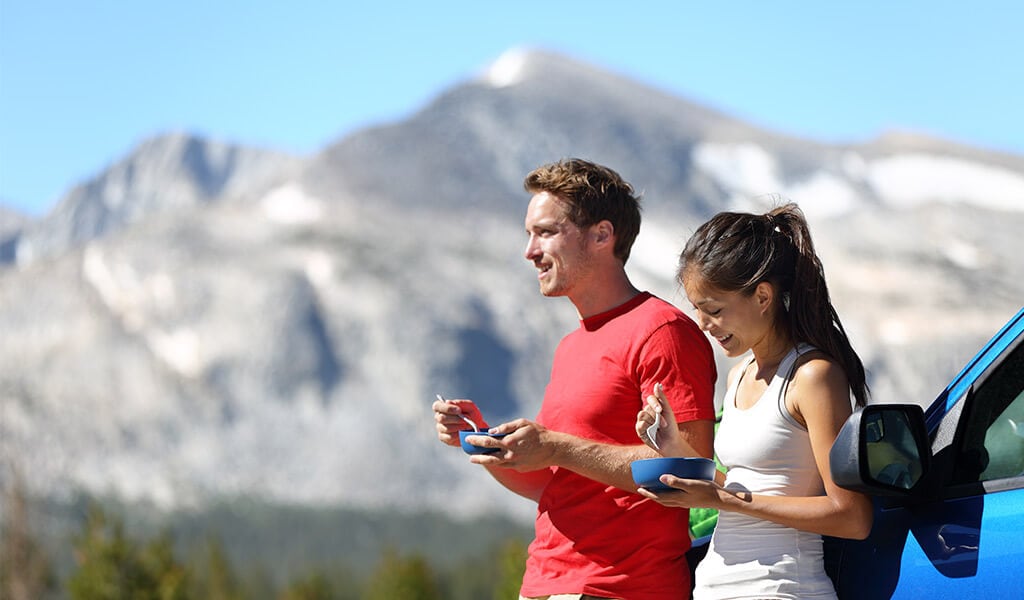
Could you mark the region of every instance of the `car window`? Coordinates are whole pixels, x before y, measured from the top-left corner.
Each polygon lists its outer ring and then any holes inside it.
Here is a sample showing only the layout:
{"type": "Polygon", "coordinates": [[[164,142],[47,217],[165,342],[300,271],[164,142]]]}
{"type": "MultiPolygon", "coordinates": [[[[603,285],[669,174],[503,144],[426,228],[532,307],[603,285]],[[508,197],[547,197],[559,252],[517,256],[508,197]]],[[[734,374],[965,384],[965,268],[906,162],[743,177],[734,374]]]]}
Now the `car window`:
{"type": "Polygon", "coordinates": [[[996,369],[982,380],[968,399],[968,420],[962,431],[961,442],[953,472],[952,483],[970,483],[1015,477],[1024,475],[1024,344],[1018,344],[996,369]]]}
{"type": "Polygon", "coordinates": [[[986,432],[984,445],[989,463],[979,476],[981,481],[1024,475],[1024,393],[1019,393],[1005,410],[997,416],[986,432]]]}

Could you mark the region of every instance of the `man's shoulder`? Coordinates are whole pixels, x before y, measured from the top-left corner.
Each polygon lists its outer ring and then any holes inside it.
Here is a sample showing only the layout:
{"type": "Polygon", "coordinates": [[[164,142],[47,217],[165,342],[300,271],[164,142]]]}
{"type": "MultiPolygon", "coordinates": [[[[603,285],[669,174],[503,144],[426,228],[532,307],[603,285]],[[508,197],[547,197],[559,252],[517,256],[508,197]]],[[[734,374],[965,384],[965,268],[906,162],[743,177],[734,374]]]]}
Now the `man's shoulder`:
{"type": "Polygon", "coordinates": [[[663,299],[660,297],[649,292],[645,292],[647,299],[643,304],[650,305],[651,310],[665,310],[681,314],[683,313],[677,306],[668,301],[663,299]]]}
{"type": "Polygon", "coordinates": [[[638,316],[644,315],[649,319],[658,321],[661,323],[676,322],[680,322],[688,326],[696,326],[695,322],[679,308],[671,303],[651,294],[649,298],[638,307],[643,311],[638,316]]]}
{"type": "Polygon", "coordinates": [[[695,322],[678,308],[672,304],[656,296],[651,295],[636,310],[629,323],[622,324],[628,326],[634,339],[648,340],[657,339],[666,341],[676,339],[676,343],[699,344],[706,341],[703,333],[695,322]]]}

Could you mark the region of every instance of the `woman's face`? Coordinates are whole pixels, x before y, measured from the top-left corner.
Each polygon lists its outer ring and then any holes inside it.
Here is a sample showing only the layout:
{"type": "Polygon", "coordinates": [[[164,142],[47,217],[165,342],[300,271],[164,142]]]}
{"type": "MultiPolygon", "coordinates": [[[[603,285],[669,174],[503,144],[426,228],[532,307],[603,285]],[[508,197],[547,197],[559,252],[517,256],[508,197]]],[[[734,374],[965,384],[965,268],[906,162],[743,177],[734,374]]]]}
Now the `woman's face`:
{"type": "Polygon", "coordinates": [[[740,292],[723,291],[706,284],[700,276],[691,273],[684,277],[684,288],[688,299],[696,311],[695,320],[706,333],[716,340],[728,357],[738,357],[750,350],[768,342],[772,332],[772,289],[770,284],[761,282],[750,296],[740,292]]]}

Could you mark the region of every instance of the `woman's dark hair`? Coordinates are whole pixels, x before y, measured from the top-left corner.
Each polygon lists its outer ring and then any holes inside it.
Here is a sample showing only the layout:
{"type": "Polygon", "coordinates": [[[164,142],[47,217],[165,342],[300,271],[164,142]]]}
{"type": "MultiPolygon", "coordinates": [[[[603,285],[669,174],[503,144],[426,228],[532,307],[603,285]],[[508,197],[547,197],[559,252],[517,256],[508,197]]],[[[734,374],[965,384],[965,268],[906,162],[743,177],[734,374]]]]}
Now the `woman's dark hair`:
{"type": "Polygon", "coordinates": [[[796,204],[788,203],[761,215],[723,211],[698,228],[680,255],[677,279],[681,285],[685,277],[696,275],[705,283],[720,290],[752,294],[760,282],[772,283],[781,297],[778,317],[787,325],[793,341],[809,343],[836,360],[845,371],[857,405],[862,406],[867,403],[869,393],[863,363],[853,348],[830,299],[822,265],[814,249],[806,219],[796,204]]]}

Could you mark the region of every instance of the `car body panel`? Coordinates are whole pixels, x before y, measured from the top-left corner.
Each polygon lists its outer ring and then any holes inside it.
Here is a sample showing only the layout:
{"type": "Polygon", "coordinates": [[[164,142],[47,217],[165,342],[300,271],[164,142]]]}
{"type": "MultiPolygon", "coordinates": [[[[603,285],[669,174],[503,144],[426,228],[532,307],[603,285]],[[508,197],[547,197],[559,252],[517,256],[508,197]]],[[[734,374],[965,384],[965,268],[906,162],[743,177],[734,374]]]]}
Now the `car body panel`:
{"type": "Polygon", "coordinates": [[[1008,420],[1022,440],[1012,438],[1009,453],[989,455],[989,435],[1011,405],[1016,411],[1010,416],[1019,417],[1024,394],[1021,390],[1024,368],[1020,368],[1024,342],[1024,308],[1020,309],[967,364],[926,409],[923,418],[930,444],[932,465],[931,486],[891,497],[874,497],[875,521],[870,536],[864,541],[826,539],[826,564],[840,598],[983,598],[990,595],[994,599],[1024,597],[1024,545],[1019,538],[1024,528],[1024,472],[1016,472],[1024,462],[1024,419],[1019,433],[1013,419],[1008,420]],[[973,465],[968,449],[979,450],[978,468],[964,477],[955,470],[973,465]],[[990,465],[1001,459],[1009,465],[1008,474],[990,476],[990,465]],[[996,382],[988,387],[998,391],[989,394],[985,384],[990,380],[996,382]]]}
{"type": "Polygon", "coordinates": [[[1018,597],[1024,580],[1022,560],[1024,549],[1020,539],[1021,528],[1024,524],[1024,490],[1019,489],[988,495],[968,497],[931,505],[932,509],[916,517],[919,523],[913,527],[904,547],[900,568],[901,575],[891,598],[920,598],[923,590],[930,590],[929,598],[953,597],[960,598],[983,597],[989,593],[993,599],[1018,597]],[[934,511],[935,506],[942,506],[950,510],[934,511]]]}

